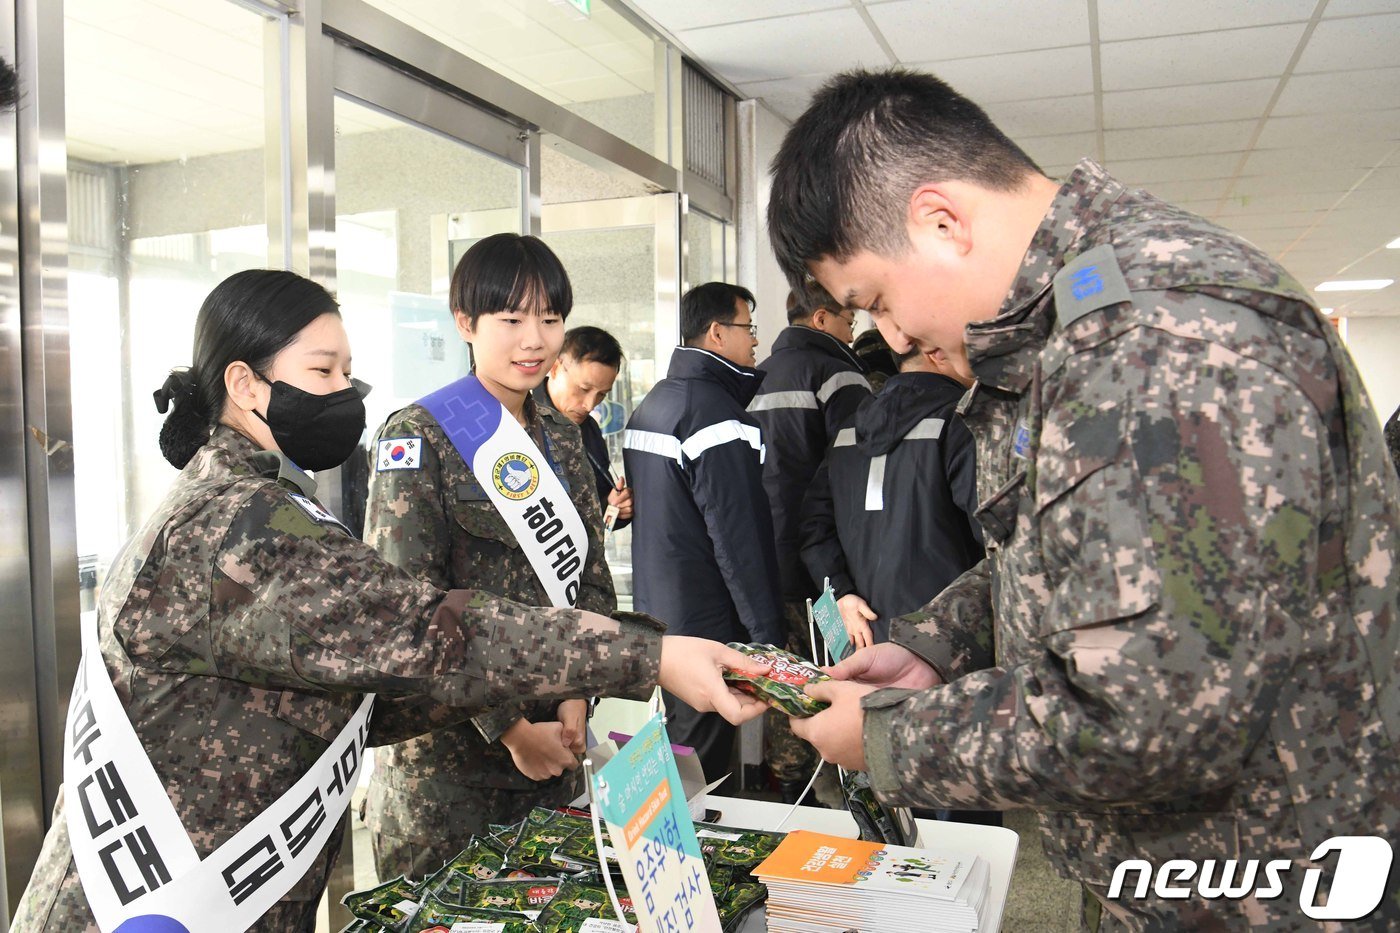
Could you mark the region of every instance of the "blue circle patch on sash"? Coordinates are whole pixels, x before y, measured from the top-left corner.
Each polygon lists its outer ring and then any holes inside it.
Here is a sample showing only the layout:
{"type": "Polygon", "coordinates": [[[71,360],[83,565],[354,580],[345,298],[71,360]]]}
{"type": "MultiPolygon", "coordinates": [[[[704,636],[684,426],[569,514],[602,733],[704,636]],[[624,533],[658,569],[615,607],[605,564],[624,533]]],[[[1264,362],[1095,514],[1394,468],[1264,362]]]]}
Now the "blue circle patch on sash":
{"type": "Polygon", "coordinates": [[[128,919],[118,926],[113,933],[192,933],[181,922],[169,917],[158,915],[143,915],[128,919]]]}

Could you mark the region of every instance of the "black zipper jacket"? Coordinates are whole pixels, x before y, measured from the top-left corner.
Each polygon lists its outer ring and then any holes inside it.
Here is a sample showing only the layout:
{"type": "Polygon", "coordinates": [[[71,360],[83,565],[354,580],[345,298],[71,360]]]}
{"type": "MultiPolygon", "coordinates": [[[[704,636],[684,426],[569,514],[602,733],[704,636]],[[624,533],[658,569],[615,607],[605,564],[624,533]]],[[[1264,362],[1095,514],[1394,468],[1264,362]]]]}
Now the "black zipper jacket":
{"type": "Polygon", "coordinates": [[[667,622],[669,633],[780,644],[785,641],[771,520],[762,482],[764,447],[757,422],[744,410],[765,377],[755,369],[736,365],[708,351],[682,347],[673,352],[667,377],[656,384],[633,413],[624,435],[624,465],[635,496],[632,535],[634,608],[667,622]]]}
{"type": "Polygon", "coordinates": [[[861,403],[852,426],[839,431],[807,495],[801,531],[805,564],[817,582],[829,576],[837,597],[857,592],[880,616],[872,626],[878,641],[888,640],[889,619],[919,609],[983,557],[979,528],[971,517],[976,510],[975,451],[973,437],[954,411],[965,390],[954,380],[935,373],[904,373],[891,377],[879,394],[861,403]]]}
{"type": "Polygon", "coordinates": [[[827,333],[796,324],[783,330],[774,342],[771,355],[757,368],[766,374],[762,388],[748,407],[760,424],[768,451],[762,476],[771,512],[784,599],[803,600],[818,594],[801,558],[800,523],[803,497],[837,431],[849,423],[861,401],[871,396],[864,365],[848,347],[827,333]]]}

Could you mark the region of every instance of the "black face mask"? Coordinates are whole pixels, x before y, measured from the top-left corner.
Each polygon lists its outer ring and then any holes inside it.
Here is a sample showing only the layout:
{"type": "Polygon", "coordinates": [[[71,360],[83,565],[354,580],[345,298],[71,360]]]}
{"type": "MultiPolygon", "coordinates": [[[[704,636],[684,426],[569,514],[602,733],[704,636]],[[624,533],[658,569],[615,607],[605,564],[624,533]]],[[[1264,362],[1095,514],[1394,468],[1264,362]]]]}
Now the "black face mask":
{"type": "Polygon", "coordinates": [[[350,388],[325,395],[312,394],[282,381],[273,382],[259,376],[272,387],[267,416],[255,412],[268,426],[281,451],[302,470],[316,471],[334,468],[345,462],[353,452],[365,428],[366,416],[363,399],[370,389],[367,384],[354,380],[350,388]]]}

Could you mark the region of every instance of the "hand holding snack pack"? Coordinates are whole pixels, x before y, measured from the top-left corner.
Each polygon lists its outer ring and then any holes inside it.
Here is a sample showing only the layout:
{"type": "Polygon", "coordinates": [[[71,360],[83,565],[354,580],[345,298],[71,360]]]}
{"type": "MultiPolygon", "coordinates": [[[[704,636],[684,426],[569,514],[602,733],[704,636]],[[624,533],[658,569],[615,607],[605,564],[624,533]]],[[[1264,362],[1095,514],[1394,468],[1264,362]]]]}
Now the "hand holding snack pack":
{"type": "Polygon", "coordinates": [[[785,650],[769,644],[752,644],[730,643],[729,647],[746,655],[752,661],[771,665],[767,673],[757,675],[731,670],[725,672],[724,679],[735,688],[791,716],[802,718],[812,716],[827,708],[828,704],[808,696],[803,689],[805,685],[830,680],[829,676],[809,662],[785,650]]]}

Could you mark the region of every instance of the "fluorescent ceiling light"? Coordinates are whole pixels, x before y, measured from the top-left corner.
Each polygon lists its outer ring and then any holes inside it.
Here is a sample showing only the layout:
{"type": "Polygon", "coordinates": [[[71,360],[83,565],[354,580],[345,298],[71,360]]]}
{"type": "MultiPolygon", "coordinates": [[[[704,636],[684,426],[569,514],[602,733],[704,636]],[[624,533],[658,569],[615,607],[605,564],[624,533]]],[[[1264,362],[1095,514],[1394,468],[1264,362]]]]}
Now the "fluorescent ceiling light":
{"type": "Polygon", "coordinates": [[[1335,309],[1331,307],[1324,307],[1320,309],[1322,314],[1330,316],[1334,313],[1335,309]]]}
{"type": "Polygon", "coordinates": [[[1387,248],[1392,249],[1400,249],[1400,237],[1398,237],[1394,240],[1393,240],[1387,244],[1387,248]]]}
{"type": "Polygon", "coordinates": [[[1370,279],[1366,280],[1335,280],[1323,282],[1315,289],[1320,292],[1339,291],[1365,291],[1382,289],[1394,283],[1394,279],[1370,279]]]}

